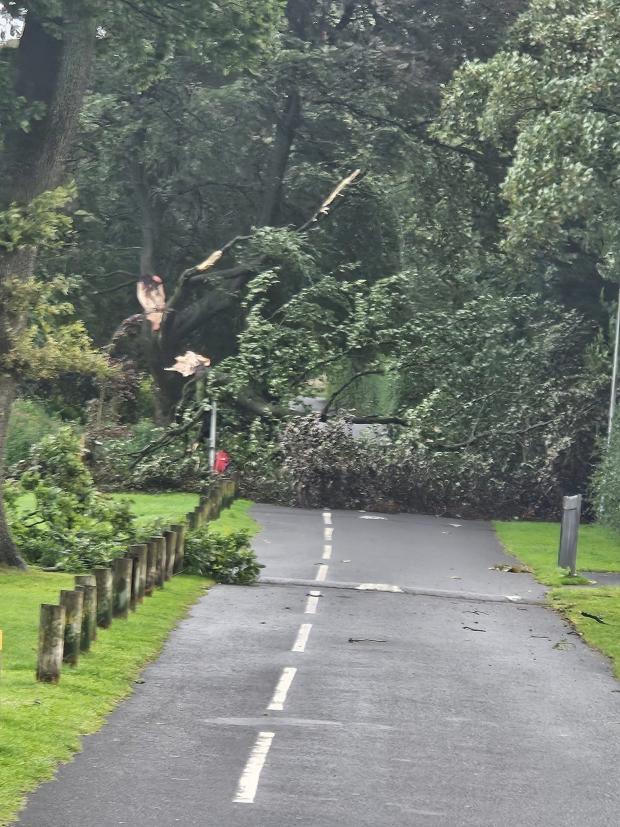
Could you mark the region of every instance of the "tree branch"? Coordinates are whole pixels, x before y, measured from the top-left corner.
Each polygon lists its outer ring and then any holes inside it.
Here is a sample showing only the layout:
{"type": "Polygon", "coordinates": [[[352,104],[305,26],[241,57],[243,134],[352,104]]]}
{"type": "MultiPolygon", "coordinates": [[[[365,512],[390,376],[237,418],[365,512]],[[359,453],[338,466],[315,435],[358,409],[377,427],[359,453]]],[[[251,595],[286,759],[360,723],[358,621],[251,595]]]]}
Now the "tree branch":
{"type": "Polygon", "coordinates": [[[336,399],[347,389],[359,379],[371,375],[382,375],[386,372],[382,369],[368,369],[357,373],[340,386],[329,398],[323,408],[320,414],[320,421],[325,422],[329,411],[336,399]]]}

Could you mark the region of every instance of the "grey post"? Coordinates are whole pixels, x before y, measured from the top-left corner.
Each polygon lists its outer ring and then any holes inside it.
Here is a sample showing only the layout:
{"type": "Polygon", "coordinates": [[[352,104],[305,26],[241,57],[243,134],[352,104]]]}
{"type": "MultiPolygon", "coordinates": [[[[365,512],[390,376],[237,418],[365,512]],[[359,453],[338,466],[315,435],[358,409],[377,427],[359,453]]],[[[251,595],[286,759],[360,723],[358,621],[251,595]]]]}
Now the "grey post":
{"type": "Polygon", "coordinates": [[[568,568],[573,576],[576,572],[576,567],[578,535],[580,520],[582,495],[576,495],[563,497],[563,511],[560,536],[560,545],[558,559],[558,566],[562,568],[568,568]]]}

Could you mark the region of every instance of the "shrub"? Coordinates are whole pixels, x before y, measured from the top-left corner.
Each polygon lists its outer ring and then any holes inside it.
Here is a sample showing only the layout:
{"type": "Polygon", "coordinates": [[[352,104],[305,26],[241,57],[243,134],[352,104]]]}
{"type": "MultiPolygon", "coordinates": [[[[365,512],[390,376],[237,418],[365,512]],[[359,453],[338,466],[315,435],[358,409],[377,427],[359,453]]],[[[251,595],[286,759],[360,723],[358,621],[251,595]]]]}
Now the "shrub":
{"type": "Polygon", "coordinates": [[[18,482],[6,486],[5,496],[11,529],[16,543],[25,559],[38,565],[76,571],[87,569],[122,555],[134,536],[134,525],[128,502],[113,501],[96,490],[93,480],[83,461],[79,437],[68,427],[46,437],[32,449],[28,467],[18,482]],[[19,498],[25,493],[30,494],[34,501],[31,509],[25,512],[19,498]]]}
{"type": "Polygon", "coordinates": [[[210,530],[208,526],[204,526],[188,537],[185,548],[185,569],[190,573],[202,575],[223,584],[248,585],[255,583],[262,567],[258,562],[255,554],[249,545],[249,532],[241,531],[224,534],[210,530]]]}
{"type": "Polygon", "coordinates": [[[6,446],[6,464],[10,466],[27,459],[33,445],[46,435],[56,433],[62,426],[60,419],[49,414],[45,408],[40,402],[30,399],[19,399],[14,403],[9,423],[6,446]]]}

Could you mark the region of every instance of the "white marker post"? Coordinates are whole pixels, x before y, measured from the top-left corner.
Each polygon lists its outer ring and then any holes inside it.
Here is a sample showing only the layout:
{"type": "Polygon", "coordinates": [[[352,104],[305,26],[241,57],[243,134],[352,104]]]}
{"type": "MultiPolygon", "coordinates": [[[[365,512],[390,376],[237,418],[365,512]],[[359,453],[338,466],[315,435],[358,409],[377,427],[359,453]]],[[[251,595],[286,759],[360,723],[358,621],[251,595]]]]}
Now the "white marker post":
{"type": "Polygon", "coordinates": [[[215,465],[217,422],[217,402],[213,399],[211,407],[209,442],[209,468],[212,473],[215,465]]]}

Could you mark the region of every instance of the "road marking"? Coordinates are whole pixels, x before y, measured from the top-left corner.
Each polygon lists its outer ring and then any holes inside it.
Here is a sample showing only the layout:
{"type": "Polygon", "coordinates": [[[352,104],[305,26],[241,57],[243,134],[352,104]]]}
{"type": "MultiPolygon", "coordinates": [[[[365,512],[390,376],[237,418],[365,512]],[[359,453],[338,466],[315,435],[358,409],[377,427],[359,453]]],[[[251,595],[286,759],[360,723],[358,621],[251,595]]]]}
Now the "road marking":
{"type": "Polygon", "coordinates": [[[308,597],[306,605],[305,613],[312,614],[316,614],[318,603],[319,598],[321,595],[321,593],[317,591],[311,591],[308,597]]]}
{"type": "Polygon", "coordinates": [[[330,541],[332,540],[333,532],[333,528],[331,527],[325,527],[324,530],[324,537],[325,541],[330,541]]]}
{"type": "Polygon", "coordinates": [[[321,564],[318,569],[317,575],[316,577],[316,581],[321,582],[325,581],[327,574],[328,570],[328,566],[324,564],[321,564]]]}
{"type": "Polygon", "coordinates": [[[296,673],[297,669],[293,667],[285,667],[283,671],[275,691],[271,702],[268,707],[268,710],[275,711],[281,711],[283,710],[287,695],[296,673]]]}
{"type": "Polygon", "coordinates": [[[259,732],[257,739],[239,781],[237,792],[232,803],[253,803],[255,798],[261,773],[273,740],[275,733],[271,732],[259,732]]]}
{"type": "Polygon", "coordinates": [[[312,628],[312,624],[301,624],[296,640],[292,648],[292,652],[304,652],[309,636],[310,632],[312,628]]]}
{"type": "Polygon", "coordinates": [[[322,559],[327,560],[331,559],[332,551],[332,545],[330,544],[325,544],[322,559]]]}
{"type": "Polygon", "coordinates": [[[324,513],[323,511],[323,516],[324,522],[326,526],[331,526],[332,524],[332,517],[331,512],[327,511],[325,511],[324,513]]]}
{"type": "Polygon", "coordinates": [[[387,592],[403,593],[403,589],[397,586],[393,585],[377,583],[365,583],[357,585],[356,588],[358,590],[376,591],[387,592]]]}

